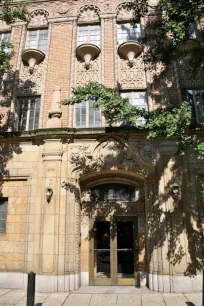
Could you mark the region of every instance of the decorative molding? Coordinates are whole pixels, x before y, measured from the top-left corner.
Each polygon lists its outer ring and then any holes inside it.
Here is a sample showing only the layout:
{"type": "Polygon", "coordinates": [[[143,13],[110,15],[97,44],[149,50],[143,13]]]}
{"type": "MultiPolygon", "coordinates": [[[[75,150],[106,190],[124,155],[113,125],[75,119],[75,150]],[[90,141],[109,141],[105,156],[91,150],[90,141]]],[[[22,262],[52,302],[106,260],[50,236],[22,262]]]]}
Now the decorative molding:
{"type": "Polygon", "coordinates": [[[49,14],[46,10],[42,9],[37,9],[33,11],[30,15],[31,19],[28,26],[29,28],[32,27],[38,28],[41,27],[48,27],[48,20],[49,14]]]}
{"type": "Polygon", "coordinates": [[[121,89],[145,89],[146,87],[146,78],[144,68],[143,56],[138,56],[140,57],[134,59],[134,63],[132,67],[130,67],[127,60],[123,59],[121,59],[118,55],[119,67],[119,83],[121,87],[121,89]]]}
{"type": "Polygon", "coordinates": [[[69,12],[70,8],[69,4],[65,2],[64,2],[60,5],[59,6],[57,9],[57,12],[61,15],[63,15],[69,12]]]}
{"type": "Polygon", "coordinates": [[[118,5],[118,6],[116,10],[117,10],[117,21],[126,21],[133,20],[134,18],[134,11],[132,7],[132,3],[130,2],[125,2],[118,5]]]}
{"type": "Polygon", "coordinates": [[[43,70],[44,62],[43,62],[38,65],[35,66],[32,74],[30,74],[29,69],[29,67],[27,66],[22,65],[21,77],[20,84],[18,84],[17,93],[18,95],[18,91],[21,95],[24,94],[29,94],[31,95],[35,93],[36,94],[41,94],[42,90],[42,74],[43,70]]]}
{"type": "Polygon", "coordinates": [[[100,13],[100,9],[97,7],[93,5],[86,5],[82,7],[81,7],[79,11],[78,18],[78,24],[89,23],[87,24],[95,23],[99,23],[100,21],[100,16],[99,18],[100,13]]]}
{"type": "Polygon", "coordinates": [[[179,63],[179,71],[180,83],[181,87],[188,88],[203,88],[204,84],[204,72],[202,68],[195,74],[192,69],[189,68],[189,65],[186,65],[185,60],[181,63],[179,63]]]}
{"type": "Polygon", "coordinates": [[[100,60],[101,56],[100,56],[94,60],[91,60],[90,64],[90,68],[87,70],[83,62],[77,60],[77,68],[76,83],[76,87],[81,86],[91,81],[94,82],[100,82],[100,60]]]}

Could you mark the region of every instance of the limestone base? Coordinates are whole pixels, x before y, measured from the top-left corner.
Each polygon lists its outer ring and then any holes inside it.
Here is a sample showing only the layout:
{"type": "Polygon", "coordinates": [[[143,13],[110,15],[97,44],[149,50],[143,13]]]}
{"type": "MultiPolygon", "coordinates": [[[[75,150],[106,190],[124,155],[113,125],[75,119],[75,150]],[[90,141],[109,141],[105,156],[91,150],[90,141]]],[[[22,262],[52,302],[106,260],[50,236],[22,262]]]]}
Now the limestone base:
{"type": "MultiPolygon", "coordinates": [[[[75,274],[71,275],[61,275],[57,276],[45,275],[36,275],[36,286],[35,288],[36,292],[45,292],[49,293],[58,292],[67,292],[71,290],[76,290],[79,288],[80,284],[80,278],[79,274],[75,274]]],[[[0,288],[16,289],[20,289],[27,290],[27,274],[19,273],[0,272],[0,288]]]]}
{"type": "Polygon", "coordinates": [[[197,292],[202,291],[202,276],[201,274],[193,277],[183,276],[174,276],[164,275],[150,274],[148,275],[149,285],[149,289],[154,291],[172,293],[182,293],[197,292]]]}

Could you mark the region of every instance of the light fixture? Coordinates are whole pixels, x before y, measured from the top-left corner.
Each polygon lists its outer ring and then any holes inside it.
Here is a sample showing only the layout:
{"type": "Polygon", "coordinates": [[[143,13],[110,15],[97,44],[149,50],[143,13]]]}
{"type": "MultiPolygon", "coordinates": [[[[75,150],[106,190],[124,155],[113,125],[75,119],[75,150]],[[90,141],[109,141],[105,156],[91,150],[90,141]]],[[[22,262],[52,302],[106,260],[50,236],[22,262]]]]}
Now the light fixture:
{"type": "Polygon", "coordinates": [[[76,54],[81,60],[85,62],[85,66],[87,70],[89,69],[91,60],[94,60],[98,55],[99,57],[100,51],[99,47],[93,44],[83,44],[79,46],[78,46],[76,50],[76,54]]]}
{"type": "Polygon", "coordinates": [[[178,183],[175,182],[172,187],[172,193],[175,195],[177,195],[179,191],[179,187],[178,183]]]}
{"type": "Polygon", "coordinates": [[[35,49],[27,49],[23,51],[22,55],[22,59],[25,64],[29,66],[29,72],[32,74],[34,70],[35,65],[38,64],[42,62],[45,56],[45,55],[42,51],[35,49]]]}
{"type": "Polygon", "coordinates": [[[130,67],[133,67],[134,62],[134,58],[136,58],[142,53],[143,49],[142,45],[139,42],[132,40],[126,42],[121,44],[118,48],[118,52],[120,55],[128,60],[130,67]]]}
{"type": "Polygon", "coordinates": [[[48,204],[51,200],[51,198],[53,194],[53,192],[52,188],[48,187],[46,189],[46,197],[48,204]]]}

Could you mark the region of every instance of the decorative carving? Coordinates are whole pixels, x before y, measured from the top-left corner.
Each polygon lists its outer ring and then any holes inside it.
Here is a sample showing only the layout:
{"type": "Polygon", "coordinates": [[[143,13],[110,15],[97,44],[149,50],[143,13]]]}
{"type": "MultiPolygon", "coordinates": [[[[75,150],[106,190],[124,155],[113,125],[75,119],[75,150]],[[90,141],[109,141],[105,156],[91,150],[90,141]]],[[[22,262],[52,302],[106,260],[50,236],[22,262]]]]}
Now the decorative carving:
{"type": "Polygon", "coordinates": [[[104,5],[103,8],[104,12],[108,12],[108,13],[112,12],[112,2],[113,1],[108,0],[104,1],[104,5]]]}
{"type": "Polygon", "coordinates": [[[117,21],[125,21],[132,20],[134,17],[134,12],[132,7],[132,3],[131,2],[128,2],[120,4],[117,8],[117,21]]]}
{"type": "Polygon", "coordinates": [[[22,72],[21,76],[22,84],[23,85],[19,84],[18,89],[21,93],[25,94],[37,93],[41,93],[42,80],[43,64],[44,64],[43,62],[33,68],[33,72],[34,73],[30,74],[29,69],[30,68],[26,66],[22,66],[22,72]]]}
{"type": "Polygon", "coordinates": [[[152,164],[153,160],[153,146],[148,144],[143,146],[140,149],[140,155],[142,159],[148,162],[151,162],[152,164]]]}
{"type": "Polygon", "coordinates": [[[63,3],[57,8],[57,12],[62,15],[66,14],[69,10],[69,5],[65,2],[63,3]]]}
{"type": "Polygon", "coordinates": [[[61,102],[61,94],[60,96],[61,88],[58,86],[57,85],[53,92],[53,100],[51,108],[49,111],[49,119],[46,126],[47,128],[51,128],[55,127],[58,128],[62,126],[62,124],[60,118],[62,114],[60,100],[61,102]]]}
{"type": "Polygon", "coordinates": [[[194,68],[190,68],[186,63],[184,59],[183,61],[179,63],[179,67],[180,83],[181,87],[192,88],[199,87],[203,87],[204,83],[204,72],[202,68],[195,74],[193,70],[192,69],[194,68]]]}
{"type": "Polygon", "coordinates": [[[30,13],[31,19],[29,23],[29,27],[47,27],[48,25],[48,19],[49,13],[46,11],[42,9],[36,9],[38,10],[34,10],[31,14],[30,13]]]}
{"type": "Polygon", "coordinates": [[[135,161],[137,160],[131,159],[125,159],[118,167],[118,169],[129,171],[133,171],[139,174],[142,174],[144,176],[148,175],[147,174],[143,168],[135,161]]]}
{"type": "Polygon", "coordinates": [[[145,215],[140,215],[138,218],[138,232],[140,233],[144,233],[145,231],[145,223],[146,223],[145,219],[145,215]]]}
{"type": "Polygon", "coordinates": [[[118,141],[110,140],[112,141],[107,141],[102,143],[97,149],[96,155],[95,156],[103,163],[105,168],[110,168],[110,169],[116,166],[119,166],[124,159],[126,154],[127,149],[119,142],[118,141]]]}
{"type": "Polygon", "coordinates": [[[9,25],[5,22],[1,20],[0,21],[0,31],[6,31],[11,30],[11,25],[9,25]]]}
{"type": "Polygon", "coordinates": [[[79,11],[78,23],[80,24],[83,23],[99,23],[99,15],[100,11],[98,7],[91,5],[84,5],[79,11]]]}
{"type": "Polygon", "coordinates": [[[90,61],[90,65],[88,71],[86,68],[83,62],[77,60],[77,72],[76,87],[81,86],[91,81],[94,82],[100,82],[99,71],[100,55],[99,57],[92,61],[90,61]]]}
{"type": "Polygon", "coordinates": [[[133,65],[134,66],[130,67],[127,60],[122,59],[118,57],[119,62],[119,66],[120,72],[119,73],[120,85],[122,89],[142,89],[146,88],[146,81],[144,67],[143,58],[144,57],[140,56],[137,58],[133,59],[133,65]]]}

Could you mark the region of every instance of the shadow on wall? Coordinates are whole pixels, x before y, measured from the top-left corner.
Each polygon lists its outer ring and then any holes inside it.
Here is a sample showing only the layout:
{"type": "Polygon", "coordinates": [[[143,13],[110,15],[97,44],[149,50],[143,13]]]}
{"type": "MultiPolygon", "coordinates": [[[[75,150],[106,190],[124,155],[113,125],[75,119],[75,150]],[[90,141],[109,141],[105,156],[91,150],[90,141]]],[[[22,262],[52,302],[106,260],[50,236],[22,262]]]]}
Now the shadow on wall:
{"type": "MultiPolygon", "coordinates": [[[[198,161],[199,156],[190,150],[186,156],[162,156],[157,163],[157,168],[162,169],[155,179],[155,182],[160,182],[167,169],[170,169],[172,175],[165,187],[162,193],[156,185],[149,183],[145,188],[147,189],[145,203],[148,207],[147,211],[148,227],[148,264],[148,270],[151,274],[153,268],[150,264],[153,251],[160,248],[168,241],[168,250],[166,258],[175,270],[175,266],[185,262],[185,258],[189,258],[185,268],[185,275],[192,277],[204,268],[203,243],[203,237],[202,224],[204,221],[204,214],[201,183],[197,180],[197,201],[193,206],[190,197],[190,191],[195,181],[189,180],[188,165],[198,161]],[[178,185],[178,193],[174,194],[171,189],[176,181],[178,185]],[[182,238],[186,233],[186,238],[182,238]],[[183,241],[187,239],[187,243],[183,241]]],[[[75,199],[81,206],[83,214],[91,218],[94,214],[97,220],[104,220],[111,213],[112,209],[120,211],[120,215],[128,213],[130,208],[128,205],[123,205],[108,201],[90,201],[90,191],[82,186],[81,191],[79,186],[72,183],[64,182],[64,188],[75,195],[75,199]],[[82,201],[81,198],[88,199],[82,201]]],[[[70,163],[75,166],[81,178],[94,173],[107,169],[105,159],[103,163],[98,159],[90,160],[84,153],[84,156],[78,156],[71,159],[70,163]]],[[[92,228],[87,239],[91,239],[94,234],[94,229],[92,228]]],[[[110,156],[108,156],[108,162],[110,162],[110,156]]]]}
{"type": "Polygon", "coordinates": [[[18,121],[19,117],[15,115],[17,113],[19,116],[19,105],[17,105],[17,99],[15,98],[18,94],[20,96],[27,95],[34,95],[33,89],[35,84],[29,80],[22,81],[19,77],[19,71],[11,72],[7,76],[3,75],[0,76],[0,198],[2,195],[2,186],[4,181],[9,180],[10,176],[10,172],[7,166],[10,160],[14,159],[14,155],[23,153],[19,143],[16,138],[20,135],[20,132],[16,132],[14,127],[18,125],[18,121]]]}

